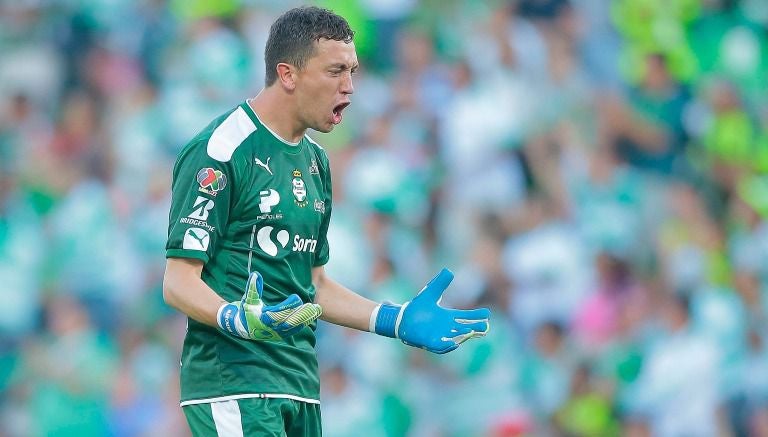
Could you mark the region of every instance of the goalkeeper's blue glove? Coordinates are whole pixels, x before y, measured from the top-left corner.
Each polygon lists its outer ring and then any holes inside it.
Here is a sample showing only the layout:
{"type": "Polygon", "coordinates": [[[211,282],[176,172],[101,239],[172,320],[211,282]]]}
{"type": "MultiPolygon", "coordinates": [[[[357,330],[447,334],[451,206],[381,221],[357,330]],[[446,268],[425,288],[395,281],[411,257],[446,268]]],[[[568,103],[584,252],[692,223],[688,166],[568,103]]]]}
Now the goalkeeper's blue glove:
{"type": "Polygon", "coordinates": [[[322,309],[319,305],[312,303],[303,303],[297,294],[293,294],[279,304],[273,306],[267,305],[262,301],[263,289],[263,277],[257,272],[252,272],[248,280],[245,293],[240,301],[223,304],[219,309],[217,315],[217,321],[220,328],[231,335],[251,340],[278,341],[295,334],[305,326],[315,321],[322,313],[322,309]]]}
{"type": "Polygon", "coordinates": [[[485,308],[466,310],[442,308],[439,303],[443,293],[453,279],[453,272],[443,268],[421,291],[413,300],[402,305],[386,303],[380,304],[371,315],[370,330],[378,334],[399,339],[409,345],[422,348],[435,353],[442,354],[454,350],[462,343],[472,338],[485,336],[489,329],[490,311],[485,308]]]}

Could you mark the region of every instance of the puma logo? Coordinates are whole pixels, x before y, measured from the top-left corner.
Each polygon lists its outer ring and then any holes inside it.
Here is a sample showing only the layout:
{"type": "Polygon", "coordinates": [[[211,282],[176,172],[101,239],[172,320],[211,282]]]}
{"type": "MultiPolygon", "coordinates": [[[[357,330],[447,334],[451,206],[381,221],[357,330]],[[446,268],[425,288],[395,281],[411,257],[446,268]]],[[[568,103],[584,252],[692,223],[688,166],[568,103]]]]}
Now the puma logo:
{"type": "Polygon", "coordinates": [[[270,175],[274,175],[269,167],[269,162],[271,158],[272,157],[268,157],[266,161],[266,163],[262,162],[259,158],[255,158],[255,163],[260,166],[264,168],[268,171],[270,175]]]}
{"type": "Polygon", "coordinates": [[[186,230],[183,240],[183,249],[205,251],[207,251],[210,239],[210,235],[206,230],[199,228],[190,228],[186,230]]]}
{"type": "Polygon", "coordinates": [[[196,234],[194,232],[190,232],[190,236],[196,240],[200,243],[200,246],[203,246],[205,244],[204,241],[205,239],[209,237],[209,236],[210,235],[206,234],[201,237],[200,237],[196,234]]]}

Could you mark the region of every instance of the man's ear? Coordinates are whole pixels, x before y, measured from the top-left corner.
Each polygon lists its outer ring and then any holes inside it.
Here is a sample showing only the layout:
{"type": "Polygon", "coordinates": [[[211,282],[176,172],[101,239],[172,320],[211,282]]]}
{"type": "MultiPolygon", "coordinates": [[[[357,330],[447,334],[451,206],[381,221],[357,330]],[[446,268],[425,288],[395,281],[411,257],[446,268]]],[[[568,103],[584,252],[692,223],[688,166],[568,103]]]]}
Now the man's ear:
{"type": "Polygon", "coordinates": [[[277,75],[277,79],[280,83],[282,87],[288,91],[293,91],[296,86],[296,67],[290,64],[284,63],[278,63],[276,67],[277,75]]]}

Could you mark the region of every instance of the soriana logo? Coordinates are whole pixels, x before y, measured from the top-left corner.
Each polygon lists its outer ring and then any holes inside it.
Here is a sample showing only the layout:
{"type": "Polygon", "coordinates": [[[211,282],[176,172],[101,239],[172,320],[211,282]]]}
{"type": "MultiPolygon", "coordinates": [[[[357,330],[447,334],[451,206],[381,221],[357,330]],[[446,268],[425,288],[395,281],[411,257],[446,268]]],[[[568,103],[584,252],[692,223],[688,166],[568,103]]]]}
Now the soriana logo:
{"type": "Polygon", "coordinates": [[[197,174],[196,179],[200,186],[199,190],[208,194],[215,196],[217,193],[225,188],[227,182],[227,178],[221,171],[210,168],[202,168],[197,174]]]}

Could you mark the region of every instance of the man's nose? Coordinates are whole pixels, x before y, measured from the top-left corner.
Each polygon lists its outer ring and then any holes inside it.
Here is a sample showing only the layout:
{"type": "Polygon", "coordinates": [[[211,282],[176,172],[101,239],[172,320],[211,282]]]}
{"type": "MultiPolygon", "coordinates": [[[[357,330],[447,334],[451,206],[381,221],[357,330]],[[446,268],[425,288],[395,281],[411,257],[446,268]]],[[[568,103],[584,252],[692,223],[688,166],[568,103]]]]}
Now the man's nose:
{"type": "Polygon", "coordinates": [[[343,94],[353,94],[354,92],[354,87],[352,81],[352,76],[350,72],[347,72],[347,74],[344,74],[343,77],[340,92],[343,94]]]}

